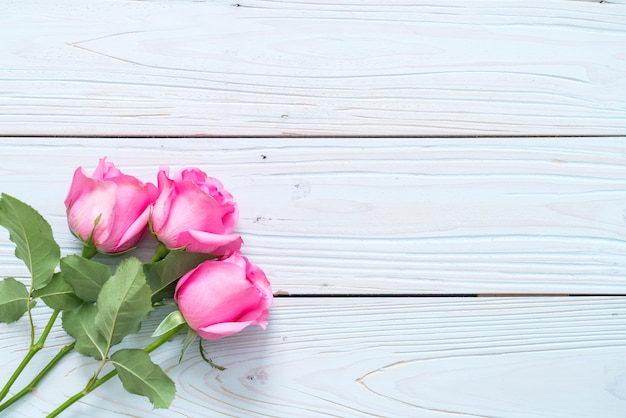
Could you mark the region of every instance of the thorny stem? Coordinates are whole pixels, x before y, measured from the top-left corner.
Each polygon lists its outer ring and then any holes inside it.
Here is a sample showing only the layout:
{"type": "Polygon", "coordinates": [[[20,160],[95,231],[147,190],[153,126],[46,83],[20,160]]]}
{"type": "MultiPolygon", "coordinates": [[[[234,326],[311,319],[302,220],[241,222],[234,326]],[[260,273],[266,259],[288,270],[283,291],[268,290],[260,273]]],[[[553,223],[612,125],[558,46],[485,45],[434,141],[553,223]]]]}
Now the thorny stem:
{"type": "MultiPolygon", "coordinates": [[[[38,351],[42,349],[47,338],[61,310],[54,310],[40,338],[35,343],[35,329],[32,314],[32,309],[34,300],[31,295],[27,302],[27,311],[31,330],[30,335],[31,343],[28,351],[26,355],[0,392],[0,401],[6,397],[10,389],[24,369],[32,359],[38,351]]],[[[58,360],[66,354],[62,349],[63,354],[59,358],[55,357],[49,364],[50,367],[46,366],[27,387],[33,388],[36,383],[43,377],[58,360]]],[[[97,252],[95,248],[88,246],[83,246],[82,253],[82,257],[89,259],[93,257],[97,252]]],[[[26,394],[21,391],[15,395],[11,399],[0,406],[0,412],[7,407],[26,394]]],[[[74,344],[70,345],[73,349],[74,344]]]]}
{"type": "Polygon", "coordinates": [[[39,351],[44,347],[44,343],[51,330],[54,323],[59,314],[60,310],[54,310],[42,334],[36,343],[32,343],[26,355],[0,392],[0,400],[4,399],[8,393],[11,387],[24,369],[34,356],[39,351]]]}
{"type": "MultiPolygon", "coordinates": [[[[54,418],[76,402],[109,380],[117,374],[117,370],[112,370],[112,371],[100,378],[94,380],[90,380],[85,388],[68,399],[62,404],[47,416],[47,418],[54,418]]],[[[146,353],[150,353],[168,341],[176,335],[187,328],[187,324],[182,324],[162,335],[143,349],[146,353]]]]}
{"type": "Polygon", "coordinates": [[[209,358],[207,358],[204,352],[203,346],[202,344],[203,340],[201,337],[199,340],[199,351],[202,359],[206,362],[213,368],[222,371],[226,370],[226,368],[222,366],[216,364],[209,358]]]}
{"type": "Polygon", "coordinates": [[[75,343],[71,343],[71,344],[64,346],[57,354],[40,372],[31,382],[20,391],[5,402],[0,405],[0,412],[4,411],[7,408],[27,394],[31,392],[36,389],[36,386],[39,382],[56,364],[59,361],[68,353],[73,350],[75,343]]]}

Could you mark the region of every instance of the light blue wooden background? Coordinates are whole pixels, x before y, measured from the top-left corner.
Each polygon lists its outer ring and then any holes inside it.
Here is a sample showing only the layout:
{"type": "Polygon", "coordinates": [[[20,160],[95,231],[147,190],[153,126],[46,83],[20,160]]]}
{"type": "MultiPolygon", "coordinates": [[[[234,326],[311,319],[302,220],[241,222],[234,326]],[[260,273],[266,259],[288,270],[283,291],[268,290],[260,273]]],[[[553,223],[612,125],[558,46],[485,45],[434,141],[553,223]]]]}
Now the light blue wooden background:
{"type": "MultiPolygon", "coordinates": [[[[150,180],[161,165],[199,167],[222,180],[240,204],[244,252],[267,271],[277,296],[267,331],[252,329],[209,346],[211,356],[228,370],[210,370],[194,352],[178,365],[178,345],[171,344],[153,356],[177,382],[179,391],[170,411],[152,410],[149,401],[126,394],[116,381],[106,384],[64,415],[70,417],[190,417],[213,416],[256,417],[623,417],[626,413],[626,164],[626,4],[622,1],[448,1],[444,2],[168,1],[5,1],[0,19],[0,190],[32,203],[50,222],[65,254],[79,247],[66,228],[63,203],[74,167],[92,169],[104,154],[129,173],[150,180]]],[[[39,418],[83,386],[93,369],[90,361],[72,355],[8,416],[39,418]]],[[[23,355],[29,338],[25,322],[1,326],[0,376],[6,376],[23,355]]],[[[25,269],[14,260],[6,232],[0,231],[0,275],[28,280],[25,269]]],[[[69,339],[55,330],[44,353],[53,353],[69,339]]],[[[38,306],[34,319],[42,327],[50,312],[38,306]]],[[[148,329],[127,344],[144,344],[150,340],[148,329]]]]}

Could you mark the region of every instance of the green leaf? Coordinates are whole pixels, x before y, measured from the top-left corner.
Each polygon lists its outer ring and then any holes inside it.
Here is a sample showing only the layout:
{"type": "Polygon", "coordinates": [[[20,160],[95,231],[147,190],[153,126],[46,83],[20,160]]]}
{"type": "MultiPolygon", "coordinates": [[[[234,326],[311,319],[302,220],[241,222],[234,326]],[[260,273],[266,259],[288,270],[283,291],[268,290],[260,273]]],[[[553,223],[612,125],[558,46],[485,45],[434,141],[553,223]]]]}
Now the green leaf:
{"type": "Polygon", "coordinates": [[[107,342],[108,348],[118,343],[126,336],[139,331],[141,321],[146,318],[152,309],[150,289],[146,282],[146,278],[143,272],[142,263],[137,259],[132,257],[122,261],[118,266],[115,273],[102,287],[97,299],[97,312],[94,323],[95,327],[107,342]]]}
{"type": "Polygon", "coordinates": [[[21,318],[28,308],[29,292],[24,284],[9,276],[0,282],[0,322],[13,322],[21,318]]]}
{"type": "Polygon", "coordinates": [[[73,288],[65,281],[62,273],[58,272],[53,275],[53,276],[51,281],[43,288],[34,291],[32,296],[35,298],[41,298],[46,305],[55,310],[71,310],[82,304],[82,300],[76,295],[73,288]]]}
{"type": "Polygon", "coordinates": [[[86,302],[95,302],[101,289],[104,284],[111,276],[111,271],[110,267],[102,263],[86,259],[77,255],[70,255],[60,259],[60,268],[64,275],[64,280],[69,283],[76,293],[77,296],[86,302]]]}
{"type": "Polygon", "coordinates": [[[93,357],[97,360],[101,360],[106,356],[107,350],[107,343],[103,337],[97,332],[94,323],[97,311],[95,306],[90,303],[85,303],[76,309],[71,311],[64,311],[62,315],[62,325],[65,331],[76,340],[75,350],[84,355],[93,357]]]}
{"type": "Polygon", "coordinates": [[[209,254],[178,251],[172,251],[162,260],[155,263],[149,263],[144,266],[144,271],[153,294],[153,301],[158,301],[167,298],[173,297],[175,284],[176,281],[185,274],[196,267],[201,263],[207,260],[213,259],[216,257],[209,254]]]}
{"type": "Polygon", "coordinates": [[[155,408],[168,408],[175,397],[176,390],[174,382],[164,373],[160,367],[152,362],[149,355],[142,350],[136,349],[123,349],[118,351],[111,356],[111,361],[117,371],[124,388],[130,393],[145,396],[149,398],[155,408]]]}
{"type": "Polygon", "coordinates": [[[10,240],[16,244],[15,256],[25,263],[32,276],[32,288],[37,289],[45,287],[51,279],[55,268],[59,261],[60,255],[60,249],[53,237],[51,228],[47,221],[36,211],[28,205],[8,195],[3,193],[0,202],[0,225],[6,228],[10,234],[10,240]]]}
{"type": "Polygon", "coordinates": [[[177,310],[172,312],[161,322],[153,333],[151,337],[157,337],[166,333],[182,324],[187,324],[181,312],[177,310]]]}
{"type": "Polygon", "coordinates": [[[195,340],[198,335],[196,331],[191,328],[189,328],[188,332],[183,341],[181,347],[181,354],[180,352],[179,362],[181,362],[185,353],[190,345],[195,340]]]}

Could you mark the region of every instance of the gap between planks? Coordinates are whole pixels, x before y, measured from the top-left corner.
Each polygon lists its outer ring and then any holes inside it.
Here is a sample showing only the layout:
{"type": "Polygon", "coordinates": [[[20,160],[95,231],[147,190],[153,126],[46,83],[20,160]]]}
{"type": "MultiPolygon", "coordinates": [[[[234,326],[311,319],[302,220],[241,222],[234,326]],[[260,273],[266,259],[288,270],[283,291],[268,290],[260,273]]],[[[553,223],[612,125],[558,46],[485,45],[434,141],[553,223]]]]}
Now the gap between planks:
{"type": "Polygon", "coordinates": [[[5,134],[0,134],[0,139],[11,138],[50,139],[179,139],[183,140],[206,139],[284,139],[288,138],[307,139],[326,139],[330,138],[337,139],[530,139],[535,138],[540,139],[545,138],[562,139],[585,138],[623,138],[625,134],[587,134],[573,135],[569,134],[557,135],[559,134],[552,135],[548,134],[542,135],[533,134],[523,135],[500,135],[496,134],[482,135],[374,135],[310,135],[306,134],[264,135],[195,135],[191,136],[185,135],[96,135],[53,135],[5,134]]]}
{"type": "Polygon", "coordinates": [[[588,293],[520,293],[491,293],[469,294],[460,293],[438,294],[401,293],[395,294],[360,294],[356,293],[336,294],[320,294],[306,293],[290,294],[281,291],[274,294],[275,298],[508,298],[517,297],[521,298],[540,297],[572,297],[576,298],[591,297],[626,297],[626,294],[594,293],[586,294],[588,293]]]}

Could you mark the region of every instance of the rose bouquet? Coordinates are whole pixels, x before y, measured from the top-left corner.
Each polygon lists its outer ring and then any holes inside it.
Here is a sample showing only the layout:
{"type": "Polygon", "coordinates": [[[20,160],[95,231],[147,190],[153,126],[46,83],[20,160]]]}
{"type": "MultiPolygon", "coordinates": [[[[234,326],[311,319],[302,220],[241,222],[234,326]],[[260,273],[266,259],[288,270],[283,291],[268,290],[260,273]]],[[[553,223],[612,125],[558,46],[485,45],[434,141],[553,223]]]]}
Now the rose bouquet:
{"type": "Polygon", "coordinates": [[[180,333],[187,333],[181,344],[181,359],[192,342],[199,336],[201,356],[213,367],[221,368],[205,356],[201,341],[223,338],[255,324],[265,329],[272,300],[271,287],[263,271],[241,254],[242,238],[233,232],[238,219],[238,208],[231,195],[220,182],[197,168],[187,168],[170,177],[167,168],[160,169],[157,186],[123,173],[103,158],[91,177],[81,168],[76,169],[65,203],[69,229],[83,244],[82,254],[62,256],[49,224],[30,206],[6,194],[0,197],[0,225],[8,229],[10,239],[16,246],[15,255],[25,263],[31,275],[30,287],[11,277],[0,280],[0,322],[14,322],[26,314],[30,324],[30,346],[26,355],[0,391],[0,413],[31,392],[60,359],[72,351],[95,358],[99,363],[84,389],[60,404],[48,417],[56,416],[111,378],[118,376],[127,392],[148,397],[155,408],[168,408],[175,396],[175,384],[150,358],[148,354],[180,333]],[[7,399],[13,385],[30,361],[42,348],[59,315],[62,319],[62,327],[75,341],[59,351],[28,385],[7,399]],[[154,310],[167,308],[171,311],[153,332],[154,341],[142,348],[115,348],[126,336],[138,332],[141,324],[154,310]],[[129,255],[148,232],[158,241],[154,256],[147,263],[129,255]],[[49,321],[37,339],[31,311],[39,299],[53,310],[49,321]],[[109,265],[92,259],[97,254],[118,257],[119,262],[113,272],[109,265]]]}

